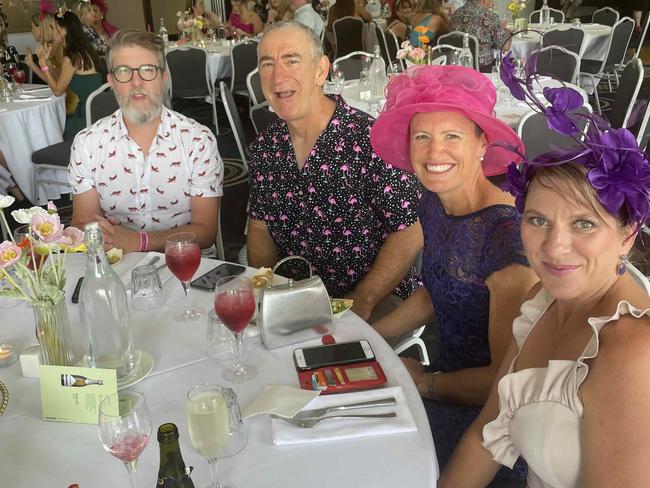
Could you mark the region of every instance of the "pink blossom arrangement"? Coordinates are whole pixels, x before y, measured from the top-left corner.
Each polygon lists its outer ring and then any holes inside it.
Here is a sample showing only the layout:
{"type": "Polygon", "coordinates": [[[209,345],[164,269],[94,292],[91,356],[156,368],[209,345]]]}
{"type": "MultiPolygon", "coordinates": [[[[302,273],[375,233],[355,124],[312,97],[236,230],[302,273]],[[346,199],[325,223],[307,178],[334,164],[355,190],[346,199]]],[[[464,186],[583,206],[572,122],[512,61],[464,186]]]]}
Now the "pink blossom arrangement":
{"type": "Polygon", "coordinates": [[[18,223],[28,225],[28,235],[20,242],[15,242],[3,212],[1,211],[13,204],[15,200],[12,196],[0,196],[0,213],[1,222],[11,239],[0,243],[0,278],[5,279],[8,285],[0,289],[0,296],[22,299],[32,303],[47,302],[55,303],[61,299],[65,283],[64,264],[67,253],[85,250],[83,242],[84,235],[82,231],[73,227],[65,227],[61,222],[55,205],[49,201],[47,208],[35,207],[11,211],[12,216],[18,223]]]}
{"type": "Polygon", "coordinates": [[[427,60],[427,52],[421,47],[415,47],[411,45],[410,41],[406,40],[400,45],[401,49],[397,51],[396,55],[397,59],[403,59],[411,62],[415,64],[426,64],[427,60]]]}

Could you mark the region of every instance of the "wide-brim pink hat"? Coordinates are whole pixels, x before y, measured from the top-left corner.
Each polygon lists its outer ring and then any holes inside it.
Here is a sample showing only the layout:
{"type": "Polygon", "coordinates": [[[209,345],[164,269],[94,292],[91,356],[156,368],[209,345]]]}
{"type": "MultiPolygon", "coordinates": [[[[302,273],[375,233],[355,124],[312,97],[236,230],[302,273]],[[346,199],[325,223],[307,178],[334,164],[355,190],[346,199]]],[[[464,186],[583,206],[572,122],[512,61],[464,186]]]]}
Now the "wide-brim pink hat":
{"type": "Polygon", "coordinates": [[[496,89],[488,77],[473,69],[455,65],[443,66],[416,66],[391,79],[386,89],[386,105],[371,129],[370,136],[372,148],[383,160],[398,168],[412,172],[409,149],[409,124],[416,113],[448,111],[460,112],[479,126],[486,136],[488,147],[482,163],[484,175],[489,176],[505,173],[508,164],[512,162],[520,163],[524,150],[522,141],[508,125],[496,118],[494,111],[496,99],[496,89]]]}

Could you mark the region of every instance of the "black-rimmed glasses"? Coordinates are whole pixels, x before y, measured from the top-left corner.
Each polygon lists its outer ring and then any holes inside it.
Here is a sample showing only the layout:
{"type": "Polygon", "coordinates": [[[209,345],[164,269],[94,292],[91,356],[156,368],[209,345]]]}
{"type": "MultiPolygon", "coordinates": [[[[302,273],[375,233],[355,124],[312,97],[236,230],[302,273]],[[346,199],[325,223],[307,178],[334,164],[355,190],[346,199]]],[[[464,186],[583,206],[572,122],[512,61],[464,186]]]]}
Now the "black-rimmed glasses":
{"type": "Polygon", "coordinates": [[[151,81],[156,78],[161,67],[157,65],[145,64],[135,68],[124,65],[120,65],[113,68],[110,72],[116,81],[122,83],[127,83],[131,81],[133,77],[133,74],[136,70],[143,81],[151,81]]]}

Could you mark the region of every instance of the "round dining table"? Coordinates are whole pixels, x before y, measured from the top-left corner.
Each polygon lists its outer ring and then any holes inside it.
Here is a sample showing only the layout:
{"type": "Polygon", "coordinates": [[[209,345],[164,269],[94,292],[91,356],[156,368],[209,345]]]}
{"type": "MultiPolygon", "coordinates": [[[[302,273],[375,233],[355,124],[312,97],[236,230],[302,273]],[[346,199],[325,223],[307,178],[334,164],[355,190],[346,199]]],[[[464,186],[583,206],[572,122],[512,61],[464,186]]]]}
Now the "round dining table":
{"type": "MultiPolygon", "coordinates": [[[[17,96],[10,102],[0,102],[0,151],[3,155],[14,180],[24,194],[30,201],[37,203],[32,186],[32,153],[38,150],[62,141],[66,115],[65,102],[65,95],[55,97],[46,85],[32,85],[24,84],[22,95],[17,96]]],[[[47,199],[56,199],[61,196],[58,190],[65,191],[65,187],[58,188],[54,185],[47,185],[47,199]]],[[[44,175],[42,176],[52,180],[56,175],[44,175]]],[[[68,184],[64,179],[63,183],[68,184]]]]}
{"type": "MultiPolygon", "coordinates": [[[[413,488],[434,488],[438,475],[435,450],[426,414],[418,392],[402,362],[386,342],[368,325],[350,311],[335,322],[333,335],[337,341],[368,339],[387,377],[389,387],[401,387],[405,401],[417,427],[416,431],[295,445],[274,445],[272,438],[271,420],[267,414],[244,419],[248,438],[246,446],[238,453],[219,461],[219,478],[233,488],[299,488],[310,487],[391,488],[398,486],[413,488]]],[[[185,411],[186,393],[193,385],[209,382],[233,388],[243,411],[269,385],[299,386],[291,352],[297,347],[319,344],[318,340],[270,350],[265,349],[258,338],[249,339],[244,349],[246,360],[259,366],[259,374],[254,380],[241,384],[229,384],[222,379],[224,363],[208,356],[207,320],[180,324],[171,317],[185,305],[180,282],[173,277],[165,282],[166,302],[162,307],[148,311],[130,311],[136,349],[147,351],[154,359],[153,370],[142,381],[128,388],[144,394],[153,422],[154,432],[138,463],[137,486],[154,487],[160,459],[154,430],[162,423],[173,422],[179,427],[181,451],[187,466],[194,466],[192,478],[196,487],[207,486],[209,478],[208,463],[191,447],[185,411]]],[[[39,379],[22,377],[20,365],[16,363],[0,370],[0,378],[7,386],[10,394],[8,409],[0,419],[0,472],[3,486],[31,488],[36,486],[65,487],[77,482],[81,488],[128,486],[128,477],[123,465],[102,448],[96,425],[43,421],[41,412],[39,379]]],[[[0,327],[0,342],[12,342],[19,351],[35,343],[33,313],[24,303],[3,311],[0,327]]],[[[82,340],[78,306],[69,302],[72,291],[85,266],[85,255],[68,255],[66,263],[66,297],[73,335],[78,343],[82,340]]],[[[213,293],[192,289],[190,299],[196,306],[212,307],[213,293]]],[[[151,255],[127,254],[120,265],[124,275],[151,255]]],[[[196,277],[221,263],[215,260],[202,259],[196,277]]]]}

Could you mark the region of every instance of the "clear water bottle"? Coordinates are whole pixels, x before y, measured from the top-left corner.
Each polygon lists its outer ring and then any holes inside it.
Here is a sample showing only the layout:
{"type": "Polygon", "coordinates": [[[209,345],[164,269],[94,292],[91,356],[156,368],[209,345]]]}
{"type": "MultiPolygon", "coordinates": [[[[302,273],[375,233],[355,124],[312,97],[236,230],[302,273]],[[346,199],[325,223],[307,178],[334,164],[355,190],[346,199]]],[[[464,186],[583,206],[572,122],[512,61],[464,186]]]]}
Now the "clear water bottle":
{"type": "Polygon", "coordinates": [[[370,68],[370,82],[371,100],[380,100],[384,98],[384,92],[387,81],[386,68],[385,63],[381,56],[380,48],[376,43],[373,48],[373,59],[370,68]]]}
{"type": "Polygon", "coordinates": [[[162,39],[165,47],[165,49],[167,49],[169,45],[169,39],[168,32],[164,24],[164,18],[160,18],[160,24],[159,35],[162,39]]]}
{"type": "Polygon", "coordinates": [[[542,26],[546,27],[550,26],[550,9],[547,4],[548,0],[543,0],[543,4],[540,11],[540,21],[542,25],[542,26]]]}
{"type": "Polygon", "coordinates": [[[139,366],[139,356],[134,349],[129,317],[125,287],[108,262],[105,253],[102,233],[97,221],[85,226],[85,244],[87,248],[87,265],[80,296],[80,315],[85,334],[85,350],[83,362],[84,366],[116,370],[118,385],[125,383],[133,377],[139,366]]]}
{"type": "Polygon", "coordinates": [[[472,53],[469,44],[469,35],[466,33],[463,38],[463,47],[458,57],[458,65],[467,67],[474,68],[474,62],[472,53]]]}

